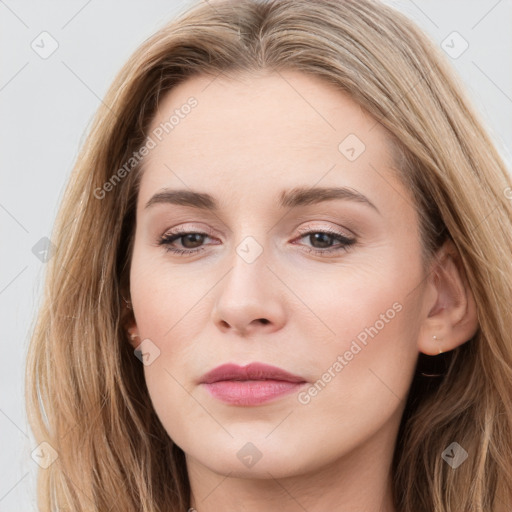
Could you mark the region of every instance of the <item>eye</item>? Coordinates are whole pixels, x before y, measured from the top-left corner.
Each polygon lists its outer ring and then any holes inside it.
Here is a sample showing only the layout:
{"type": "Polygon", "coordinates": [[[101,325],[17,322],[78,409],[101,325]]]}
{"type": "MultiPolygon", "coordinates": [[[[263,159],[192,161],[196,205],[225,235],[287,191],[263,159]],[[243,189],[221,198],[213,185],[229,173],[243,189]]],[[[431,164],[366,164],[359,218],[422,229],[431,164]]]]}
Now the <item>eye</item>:
{"type": "Polygon", "coordinates": [[[322,256],[328,254],[343,252],[347,251],[356,243],[356,239],[347,237],[343,234],[337,231],[329,229],[298,229],[302,234],[300,239],[309,237],[309,241],[312,243],[313,247],[307,247],[303,250],[307,252],[322,256]],[[331,243],[335,240],[338,240],[339,244],[333,247],[331,243]]]}
{"type": "Polygon", "coordinates": [[[205,249],[201,245],[204,241],[204,239],[209,237],[209,234],[195,231],[188,231],[183,228],[178,228],[174,230],[166,233],[159,238],[158,243],[159,246],[164,246],[166,251],[181,255],[188,255],[196,253],[205,249]],[[175,248],[173,244],[179,239],[181,239],[181,244],[185,249],[175,248]]]}

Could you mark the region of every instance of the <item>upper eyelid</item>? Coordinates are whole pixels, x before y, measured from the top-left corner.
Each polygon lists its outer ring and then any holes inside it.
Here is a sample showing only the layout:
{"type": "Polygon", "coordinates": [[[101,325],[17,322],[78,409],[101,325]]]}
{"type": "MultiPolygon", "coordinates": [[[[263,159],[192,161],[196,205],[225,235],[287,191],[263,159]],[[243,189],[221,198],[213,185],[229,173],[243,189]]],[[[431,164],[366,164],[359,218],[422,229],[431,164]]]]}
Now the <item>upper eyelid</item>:
{"type": "Polygon", "coordinates": [[[338,227],[336,228],[321,226],[323,227],[313,226],[301,227],[297,228],[297,231],[302,234],[306,234],[314,232],[325,232],[329,234],[334,235],[342,236],[346,238],[354,238],[357,236],[352,231],[347,228],[338,227]]]}

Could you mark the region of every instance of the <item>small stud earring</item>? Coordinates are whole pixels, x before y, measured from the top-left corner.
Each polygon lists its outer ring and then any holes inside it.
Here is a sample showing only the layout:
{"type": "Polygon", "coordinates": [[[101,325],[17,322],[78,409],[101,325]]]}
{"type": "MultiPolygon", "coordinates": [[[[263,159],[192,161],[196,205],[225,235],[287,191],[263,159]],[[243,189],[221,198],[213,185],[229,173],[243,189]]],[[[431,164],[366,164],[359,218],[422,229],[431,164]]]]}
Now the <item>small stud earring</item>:
{"type": "Polygon", "coordinates": [[[135,338],[139,338],[140,336],[132,331],[131,329],[129,332],[128,330],[128,334],[130,335],[131,340],[134,340],[135,338]]]}

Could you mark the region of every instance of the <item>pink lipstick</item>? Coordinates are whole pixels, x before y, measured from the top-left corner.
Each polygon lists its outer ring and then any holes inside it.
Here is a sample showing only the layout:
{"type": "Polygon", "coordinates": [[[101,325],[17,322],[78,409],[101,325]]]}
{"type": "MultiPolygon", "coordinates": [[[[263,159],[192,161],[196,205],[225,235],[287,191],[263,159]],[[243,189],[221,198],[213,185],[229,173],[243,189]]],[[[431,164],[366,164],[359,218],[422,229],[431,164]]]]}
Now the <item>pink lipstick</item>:
{"type": "Polygon", "coordinates": [[[244,367],[234,364],[224,364],[205,374],[200,381],[214,397],[228,404],[243,406],[251,406],[261,404],[298,390],[307,381],[303,378],[290,373],[280,368],[260,363],[252,363],[244,367]]]}

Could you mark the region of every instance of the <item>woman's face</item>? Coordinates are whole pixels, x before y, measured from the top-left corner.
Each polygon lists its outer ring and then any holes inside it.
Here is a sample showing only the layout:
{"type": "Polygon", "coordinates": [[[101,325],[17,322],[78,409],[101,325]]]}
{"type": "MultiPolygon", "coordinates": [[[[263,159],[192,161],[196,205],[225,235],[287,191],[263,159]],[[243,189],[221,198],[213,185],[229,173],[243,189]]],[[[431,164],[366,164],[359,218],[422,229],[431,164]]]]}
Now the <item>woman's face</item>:
{"type": "Polygon", "coordinates": [[[384,129],[347,96],[321,80],[295,72],[234,78],[193,77],[164,95],[149,132],[153,142],[146,158],[137,205],[136,232],[130,278],[138,344],[143,341],[145,377],[152,403],[169,436],[186,452],[188,465],[224,474],[265,478],[304,474],[358,453],[367,453],[371,464],[377,454],[392,450],[418,353],[417,341],[421,320],[428,314],[417,215],[411,195],[396,178],[384,129]],[[294,375],[296,379],[264,371],[221,372],[206,382],[205,374],[225,363],[242,367],[255,363],[270,365],[294,375]]]}

